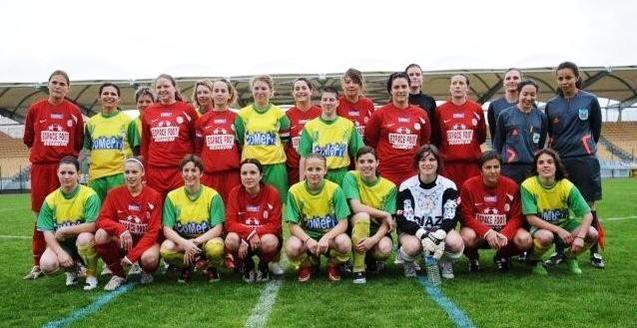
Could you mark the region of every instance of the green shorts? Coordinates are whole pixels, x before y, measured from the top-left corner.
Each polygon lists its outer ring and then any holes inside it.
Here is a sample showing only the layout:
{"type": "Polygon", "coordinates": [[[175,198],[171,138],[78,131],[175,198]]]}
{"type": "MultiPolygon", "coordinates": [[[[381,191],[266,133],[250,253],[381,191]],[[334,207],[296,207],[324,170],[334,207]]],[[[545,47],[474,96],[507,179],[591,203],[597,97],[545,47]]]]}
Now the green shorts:
{"type": "Polygon", "coordinates": [[[100,199],[103,204],[104,201],[108,191],[113,188],[123,185],[125,181],[123,173],[119,173],[114,175],[102,177],[89,181],[89,186],[96,192],[100,199]]]}
{"type": "MultiPolygon", "coordinates": [[[[567,220],[558,225],[560,227],[570,232],[574,231],[576,229],[581,225],[581,220],[579,219],[571,218],[567,220]]],[[[535,235],[540,229],[537,228],[532,226],[529,231],[532,237],[535,237],[535,235]]]]}
{"type": "Polygon", "coordinates": [[[341,186],[345,176],[348,172],[348,170],[345,166],[345,168],[332,169],[328,170],[327,175],[326,173],[325,179],[326,179],[335,183],[341,186]]]}
{"type": "Polygon", "coordinates": [[[288,180],[287,171],[285,163],[279,163],[281,164],[264,165],[263,167],[264,173],[263,182],[271,185],[277,189],[280,195],[282,203],[285,203],[287,199],[288,185],[288,180]]]}

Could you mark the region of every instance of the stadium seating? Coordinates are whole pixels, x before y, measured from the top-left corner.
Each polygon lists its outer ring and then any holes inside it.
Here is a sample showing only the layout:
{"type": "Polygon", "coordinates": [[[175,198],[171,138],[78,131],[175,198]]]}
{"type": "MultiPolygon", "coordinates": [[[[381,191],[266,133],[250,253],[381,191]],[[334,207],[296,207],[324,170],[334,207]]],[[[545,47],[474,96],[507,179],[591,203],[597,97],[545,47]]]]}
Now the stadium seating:
{"type": "Polygon", "coordinates": [[[9,178],[15,176],[29,166],[28,158],[29,154],[28,148],[23,144],[21,139],[16,139],[0,132],[0,178],[9,178]]]}
{"type": "Polygon", "coordinates": [[[636,120],[631,122],[605,122],[602,126],[602,135],[609,144],[611,151],[616,147],[622,154],[618,154],[618,156],[628,158],[634,160],[637,150],[637,124],[636,120]]]}

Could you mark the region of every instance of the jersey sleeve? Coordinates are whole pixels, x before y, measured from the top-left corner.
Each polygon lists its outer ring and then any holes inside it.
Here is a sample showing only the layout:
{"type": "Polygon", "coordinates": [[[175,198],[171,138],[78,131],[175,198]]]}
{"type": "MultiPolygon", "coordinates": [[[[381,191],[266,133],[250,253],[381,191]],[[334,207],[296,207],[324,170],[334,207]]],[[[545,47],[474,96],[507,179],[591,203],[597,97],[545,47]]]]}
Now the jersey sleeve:
{"type": "Polygon", "coordinates": [[[343,179],[342,186],[343,192],[347,200],[352,199],[360,200],[360,196],[358,188],[358,185],[355,178],[351,172],[348,172],[343,179]]]}
{"type": "Polygon", "coordinates": [[[25,126],[23,138],[23,142],[29,149],[33,146],[35,134],[34,127],[35,129],[34,122],[35,118],[34,118],[36,110],[34,106],[31,106],[27,112],[26,118],[25,121],[25,126]]]}
{"type": "Polygon", "coordinates": [[[210,220],[211,226],[215,226],[221,224],[225,221],[225,211],[223,202],[221,196],[217,194],[213,196],[213,197],[209,215],[210,215],[210,220]]]}
{"type": "Polygon", "coordinates": [[[150,127],[147,123],[143,116],[145,116],[142,112],[142,117],[140,121],[141,121],[141,128],[142,132],[140,149],[140,153],[143,159],[144,159],[147,163],[149,159],[148,157],[149,145],[151,141],[151,138],[150,127]]]}
{"type": "Polygon", "coordinates": [[[398,193],[397,207],[396,216],[398,229],[402,232],[407,233],[414,236],[420,227],[416,222],[407,219],[406,215],[413,215],[413,213],[407,213],[406,205],[410,207],[411,209],[415,208],[415,204],[414,199],[409,189],[404,189],[398,193]]]}
{"type": "Polygon", "coordinates": [[[132,119],[129,123],[127,130],[127,138],[130,149],[134,152],[136,148],[140,146],[140,138],[136,122],[132,119]]]}
{"type": "Polygon", "coordinates": [[[232,232],[238,234],[242,239],[246,239],[249,235],[254,229],[240,222],[238,214],[240,210],[240,206],[239,193],[240,187],[233,189],[230,193],[228,197],[226,216],[226,220],[225,224],[227,232],[232,232]]]}
{"type": "Polygon", "coordinates": [[[541,122],[541,126],[540,137],[538,145],[539,150],[540,149],[544,148],[546,143],[548,132],[548,120],[546,115],[540,111],[541,122]]]}
{"type": "Polygon", "coordinates": [[[77,120],[77,127],[75,130],[75,136],[74,134],[75,142],[75,149],[78,153],[83,148],[84,132],[84,121],[83,117],[81,113],[78,108],[77,115],[78,115],[77,120]]]}
{"type": "Polygon", "coordinates": [[[237,115],[235,119],[234,125],[236,134],[237,141],[238,145],[242,146],[244,145],[245,137],[245,124],[243,118],[239,115],[237,115]]]}
{"type": "Polygon", "coordinates": [[[304,128],[301,133],[301,135],[298,148],[298,152],[301,158],[306,158],[312,151],[312,139],[308,132],[306,128],[304,128]]]}
{"type": "Polygon", "coordinates": [[[92,193],[87,199],[84,205],[84,213],[85,223],[92,223],[96,221],[99,214],[101,202],[99,197],[96,193],[92,193]]]}
{"type": "Polygon", "coordinates": [[[152,202],[156,207],[153,211],[150,218],[148,230],[146,232],[133,248],[129,250],[126,257],[132,262],[138,262],[144,252],[158,242],[162,226],[161,222],[162,208],[162,199],[160,194],[156,194],[152,202]]]}
{"type": "Polygon", "coordinates": [[[49,206],[48,202],[45,201],[42,206],[37,219],[37,227],[38,231],[51,231],[51,232],[55,231],[54,214],[53,209],[49,206]]]}
{"type": "MultiPolygon", "coordinates": [[[[487,110],[487,118],[490,135],[492,139],[492,141],[494,137],[496,132],[497,117],[496,119],[495,115],[494,103],[492,102],[491,102],[490,103],[487,110]]],[[[495,149],[495,145],[494,143],[494,147],[495,149]]]]}
{"type": "Polygon", "coordinates": [[[487,131],[486,123],[484,115],[484,112],[481,107],[480,108],[478,104],[477,112],[479,116],[479,121],[478,125],[477,138],[478,144],[483,144],[486,140],[486,129],[487,131]]]}
{"type": "Polygon", "coordinates": [[[424,122],[421,126],[420,133],[420,145],[422,145],[429,144],[431,140],[432,128],[432,121],[429,116],[426,110],[424,112],[423,110],[424,118],[424,122]]]}
{"type": "Polygon", "coordinates": [[[443,215],[442,222],[440,228],[446,231],[447,233],[455,227],[458,221],[460,212],[457,207],[459,199],[457,190],[452,188],[447,188],[443,193],[442,201],[443,211],[443,215]]]}
{"type": "Polygon", "coordinates": [[[578,189],[573,185],[570,190],[568,197],[568,204],[570,209],[572,210],[576,217],[581,218],[590,212],[591,212],[590,208],[583,197],[578,189]]]}
{"type": "Polygon", "coordinates": [[[177,210],[174,205],[171,199],[167,197],[166,197],[162,213],[162,222],[164,226],[172,228],[175,226],[177,215],[177,210]]]}
{"type": "Polygon", "coordinates": [[[520,189],[522,209],[522,213],[525,215],[539,215],[539,209],[534,195],[529,191],[527,189],[523,184],[520,189]]]}
{"type": "Polygon", "coordinates": [[[520,194],[516,193],[509,213],[506,224],[499,232],[506,236],[509,240],[513,239],[518,229],[522,227],[525,221],[521,211],[520,194]]]}
{"type": "Polygon", "coordinates": [[[393,215],[394,214],[396,213],[396,208],[397,190],[395,186],[394,185],[388,194],[386,199],[383,205],[383,210],[393,215]]]}
{"type": "Polygon", "coordinates": [[[195,141],[194,139],[195,154],[196,154],[200,156],[203,148],[204,138],[202,126],[203,124],[202,116],[196,121],[195,126],[195,141]]]}
{"type": "Polygon", "coordinates": [[[601,134],[602,120],[601,109],[597,98],[593,97],[591,104],[591,113],[589,121],[590,123],[592,135],[596,144],[598,142],[601,134]]]}
{"type": "Polygon", "coordinates": [[[283,114],[278,120],[279,124],[279,135],[282,142],[283,143],[288,143],[290,140],[290,121],[287,116],[283,114]]]}
{"type": "Polygon", "coordinates": [[[333,197],[333,201],[335,209],[335,215],[339,221],[346,220],[351,213],[344,194],[341,188],[339,186],[335,191],[333,197]]]}
{"type": "Polygon", "coordinates": [[[350,155],[353,158],[355,158],[356,154],[360,148],[362,148],[364,145],[362,138],[358,130],[353,127],[348,146],[350,155]]]}
{"type": "Polygon", "coordinates": [[[501,112],[495,123],[498,127],[494,127],[494,134],[491,134],[493,147],[495,151],[499,154],[501,154],[505,143],[506,134],[505,123],[506,125],[505,118],[506,114],[501,112]]]}
{"type": "Polygon", "coordinates": [[[92,140],[91,133],[90,129],[91,125],[89,122],[84,128],[85,132],[84,133],[83,148],[89,151],[92,149],[92,140]]]}
{"type": "Polygon", "coordinates": [[[376,149],[377,147],[380,136],[380,130],[382,122],[382,111],[379,110],[372,113],[371,117],[366,126],[364,133],[364,142],[371,147],[376,149]]]}
{"type": "Polygon", "coordinates": [[[291,192],[288,192],[288,194],[285,209],[285,213],[284,218],[285,222],[290,223],[299,224],[301,220],[301,214],[295,199],[291,192]]]}

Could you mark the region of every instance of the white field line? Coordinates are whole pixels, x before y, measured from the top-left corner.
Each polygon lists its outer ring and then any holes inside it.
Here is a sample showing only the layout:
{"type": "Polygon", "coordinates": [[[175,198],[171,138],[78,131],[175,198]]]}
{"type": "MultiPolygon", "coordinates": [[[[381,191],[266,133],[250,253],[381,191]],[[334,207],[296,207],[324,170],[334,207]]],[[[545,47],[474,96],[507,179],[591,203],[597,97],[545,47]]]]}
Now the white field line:
{"type": "Polygon", "coordinates": [[[246,322],[245,327],[254,328],[258,328],[265,327],[270,313],[271,312],[277,296],[282,284],[282,280],[274,280],[269,282],[268,282],[265,288],[262,292],[256,305],[254,306],[250,315],[246,322]]]}

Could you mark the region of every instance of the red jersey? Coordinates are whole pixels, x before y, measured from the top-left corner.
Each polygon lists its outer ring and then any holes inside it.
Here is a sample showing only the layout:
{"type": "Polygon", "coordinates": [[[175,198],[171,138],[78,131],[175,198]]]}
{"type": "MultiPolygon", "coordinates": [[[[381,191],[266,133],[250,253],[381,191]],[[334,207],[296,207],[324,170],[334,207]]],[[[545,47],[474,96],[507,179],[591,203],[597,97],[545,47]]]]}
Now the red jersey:
{"type": "Polygon", "coordinates": [[[228,110],[221,112],[211,110],[196,120],[195,127],[196,132],[195,147],[195,152],[200,155],[204,162],[204,170],[208,173],[212,173],[236,169],[239,169],[240,159],[240,154],[234,130],[234,124],[237,114],[228,110]]]}
{"type": "Polygon", "coordinates": [[[51,104],[46,98],[31,105],[28,110],[25,123],[25,130],[23,138],[24,145],[30,148],[30,155],[29,159],[31,163],[58,163],[61,158],[68,155],[77,157],[83,145],[84,131],[84,122],[83,117],[78,107],[69,101],[65,99],[58,105],[51,104]]]}
{"type": "Polygon", "coordinates": [[[97,228],[103,229],[113,236],[119,236],[126,231],[129,231],[133,237],[134,245],[128,252],[126,256],[131,262],[136,262],[146,250],[158,242],[161,231],[162,208],[163,204],[162,196],[156,191],[150,187],[144,186],[141,193],[133,198],[126,186],[121,186],[113,189],[108,193],[97,221],[97,228]]]}
{"type": "Polygon", "coordinates": [[[413,159],[420,146],[430,142],[431,130],[430,121],[426,112],[412,105],[405,109],[401,109],[390,103],[373,113],[365,130],[365,143],[377,150],[380,163],[379,170],[382,176],[390,180],[398,186],[405,180],[416,174],[413,165],[413,159]]]}
{"type": "Polygon", "coordinates": [[[236,233],[243,239],[247,239],[254,230],[260,236],[267,234],[273,234],[279,236],[282,234],[282,216],[281,203],[277,189],[267,184],[261,184],[260,192],[254,197],[249,194],[242,185],[236,187],[230,192],[229,199],[226,209],[226,219],[225,228],[227,232],[232,232],[236,233]]]}
{"type": "Polygon", "coordinates": [[[353,122],[360,135],[363,136],[365,131],[365,127],[370,119],[372,114],[375,110],[374,103],[369,99],[361,95],[356,103],[349,102],[344,96],[339,97],[339,105],[337,109],[337,114],[342,117],[346,118],[353,122]]]}
{"type": "Polygon", "coordinates": [[[449,101],[440,106],[436,111],[435,128],[434,135],[438,140],[433,141],[439,148],[445,161],[454,162],[458,161],[465,162],[472,162],[476,161],[480,158],[481,152],[480,145],[486,141],[486,125],[483,111],[480,105],[472,101],[468,100],[463,104],[458,106],[449,101]]]}
{"type": "Polygon", "coordinates": [[[494,188],[488,188],[484,184],[481,176],[476,176],[467,180],[462,187],[460,193],[461,200],[460,205],[462,216],[461,225],[473,229],[479,237],[483,237],[490,228],[501,233],[506,236],[509,240],[513,239],[518,229],[522,226],[524,221],[521,210],[519,191],[517,184],[512,180],[502,175],[494,188]]]}
{"type": "Polygon", "coordinates": [[[285,150],[287,159],[286,164],[289,167],[298,168],[300,157],[298,153],[298,145],[299,147],[301,133],[306,123],[315,118],[319,117],[321,114],[321,108],[317,106],[311,106],[307,111],[303,111],[295,107],[290,108],[286,113],[286,115],[290,122],[290,134],[291,142],[288,143],[285,150]]]}
{"type": "Polygon", "coordinates": [[[177,167],[186,154],[194,153],[195,121],[199,116],[195,110],[190,104],[179,101],[170,105],[166,105],[158,103],[150,106],[144,112],[142,116],[142,133],[141,154],[148,164],[152,166],[163,167],[177,167]]]}

